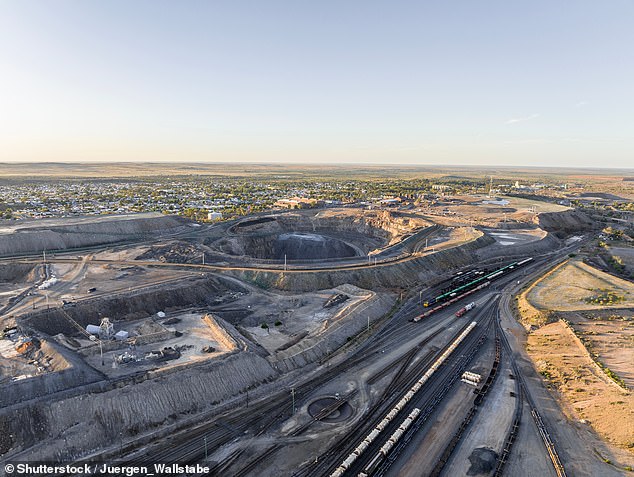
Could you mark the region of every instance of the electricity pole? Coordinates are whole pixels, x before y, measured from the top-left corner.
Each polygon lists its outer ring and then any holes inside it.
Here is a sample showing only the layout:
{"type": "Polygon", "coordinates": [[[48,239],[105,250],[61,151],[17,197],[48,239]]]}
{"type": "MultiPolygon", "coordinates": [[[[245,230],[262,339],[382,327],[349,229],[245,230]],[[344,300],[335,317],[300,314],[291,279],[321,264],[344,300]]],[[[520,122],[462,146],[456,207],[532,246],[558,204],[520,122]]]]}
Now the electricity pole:
{"type": "Polygon", "coordinates": [[[292,402],[292,412],[294,415],[295,411],[295,389],[293,388],[291,388],[292,402]]]}

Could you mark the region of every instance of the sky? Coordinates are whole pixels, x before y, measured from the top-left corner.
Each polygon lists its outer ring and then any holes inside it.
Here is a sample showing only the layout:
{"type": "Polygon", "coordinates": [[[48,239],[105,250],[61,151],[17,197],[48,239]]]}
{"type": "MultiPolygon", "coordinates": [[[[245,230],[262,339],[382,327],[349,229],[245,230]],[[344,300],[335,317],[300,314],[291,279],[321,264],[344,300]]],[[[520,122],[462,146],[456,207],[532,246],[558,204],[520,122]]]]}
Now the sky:
{"type": "Polygon", "coordinates": [[[0,162],[86,161],[255,162],[503,165],[594,167],[634,167],[634,0],[428,1],[286,0],[169,1],[157,0],[0,0],[0,162]]]}

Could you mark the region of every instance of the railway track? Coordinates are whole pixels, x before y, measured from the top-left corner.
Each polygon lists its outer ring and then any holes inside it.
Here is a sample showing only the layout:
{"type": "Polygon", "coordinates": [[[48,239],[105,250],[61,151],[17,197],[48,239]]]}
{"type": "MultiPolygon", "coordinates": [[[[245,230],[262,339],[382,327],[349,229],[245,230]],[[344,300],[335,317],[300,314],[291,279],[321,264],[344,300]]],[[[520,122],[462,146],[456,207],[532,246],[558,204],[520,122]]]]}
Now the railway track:
{"type": "MultiPolygon", "coordinates": [[[[429,365],[429,359],[424,359],[420,361],[411,369],[407,373],[403,373],[398,382],[392,381],[390,394],[385,392],[374,406],[366,412],[364,419],[352,427],[345,435],[341,437],[340,442],[348,442],[342,448],[334,450],[332,448],[318,458],[317,462],[309,464],[294,474],[294,477],[308,477],[320,474],[325,475],[329,473],[335,462],[341,459],[341,457],[351,452],[354,448],[359,435],[366,435],[370,429],[374,426],[373,422],[378,419],[379,415],[384,414],[397,402],[405,391],[411,387],[411,382],[418,378],[429,365]],[[327,467],[323,466],[323,462],[330,462],[327,467]]],[[[449,347],[449,343],[435,354],[438,356],[449,347]]],[[[456,333],[457,336],[467,325],[456,333]]],[[[398,364],[397,360],[391,364],[398,364]]]]}
{"type": "MultiPolygon", "coordinates": [[[[213,450],[248,429],[236,427],[235,432],[231,432],[227,429],[212,422],[204,424],[194,431],[188,430],[187,437],[175,437],[171,440],[175,445],[169,444],[170,451],[160,451],[152,454],[152,460],[160,459],[166,461],[170,460],[186,463],[200,461],[205,455],[205,449],[213,450]]],[[[407,323],[402,327],[396,327],[386,326],[380,330],[356,350],[356,356],[334,367],[322,377],[314,380],[305,386],[296,387],[299,395],[306,395],[318,387],[331,380],[335,375],[360,364],[368,358],[368,352],[377,352],[386,347],[386,340],[395,342],[410,334],[412,329],[418,327],[420,330],[421,325],[407,323]]],[[[246,421],[260,429],[266,429],[285,416],[285,411],[276,415],[268,416],[248,414],[234,418],[229,417],[224,420],[233,425],[235,420],[242,422],[246,421]]],[[[392,317],[394,321],[388,320],[388,324],[394,323],[412,313],[420,306],[415,297],[406,302],[392,317]]],[[[285,407],[288,401],[288,395],[284,393],[278,397],[274,396],[269,401],[271,405],[270,409],[278,410],[285,407]]],[[[442,321],[433,319],[424,321],[429,325],[439,326],[442,321]]],[[[132,462],[138,462],[135,458],[132,462]]]]}
{"type": "MultiPolygon", "coordinates": [[[[432,340],[446,328],[442,327],[421,340],[414,348],[403,356],[395,360],[377,372],[374,377],[374,382],[394,369],[398,367],[398,371],[388,386],[380,403],[381,405],[385,400],[385,396],[398,391],[398,387],[403,387],[404,373],[420,350],[423,346],[432,340]]],[[[237,476],[244,476],[256,468],[258,464],[278,450],[283,445],[274,445],[269,448],[250,462],[243,468],[238,471],[231,474],[237,476]]],[[[368,360],[368,355],[365,351],[362,355],[346,362],[343,368],[347,370],[368,360]]],[[[294,431],[289,435],[294,436],[300,435],[311,425],[319,419],[315,418],[294,431]]],[[[426,367],[431,359],[430,355],[425,355],[417,365],[417,368],[426,367]]],[[[381,343],[372,348],[374,353],[385,347],[385,344],[381,343]]],[[[340,399],[343,401],[349,399],[357,393],[356,389],[348,395],[340,399]]],[[[230,467],[227,465],[220,467],[220,471],[225,471],[230,467]]],[[[338,374],[342,371],[341,369],[333,371],[338,374]]]]}
{"type": "MultiPolygon", "coordinates": [[[[374,426],[374,422],[378,420],[378,416],[384,415],[390,409],[400,400],[402,395],[413,385],[428,368],[430,360],[425,359],[420,361],[402,376],[399,386],[391,388],[389,396],[385,393],[365,416],[363,421],[354,426],[340,441],[349,443],[340,449],[334,450],[332,448],[320,457],[317,464],[313,463],[298,471],[294,476],[329,475],[342,457],[350,453],[356,446],[359,435],[367,435],[368,431],[374,426]]],[[[436,353],[436,358],[443,354],[451,345],[456,337],[460,335],[468,325],[458,331],[450,342],[436,353]]],[[[440,402],[441,398],[434,396],[432,407],[434,407],[440,402]]]]}
{"type": "Polygon", "coordinates": [[[388,471],[421,428],[435,411],[455,382],[459,379],[463,372],[476,354],[487,337],[491,325],[492,313],[488,313],[486,317],[480,322],[479,332],[472,336],[469,343],[465,343],[466,348],[461,353],[454,361],[451,367],[452,371],[443,377],[433,388],[433,393],[423,406],[420,402],[415,404],[423,410],[413,424],[408,430],[394,446],[390,452],[380,464],[371,470],[366,468],[363,469],[363,474],[375,477],[383,476],[388,471]]]}
{"type": "MultiPolygon", "coordinates": [[[[205,457],[205,446],[208,451],[214,450],[237,436],[242,435],[255,425],[258,429],[257,433],[261,433],[283,418],[290,417],[286,404],[288,404],[288,395],[285,391],[270,398],[264,409],[255,416],[251,414],[240,414],[235,417],[224,419],[231,424],[238,423],[234,432],[229,432],[226,428],[218,427],[213,422],[203,425],[197,430],[186,430],[188,436],[183,438],[174,437],[168,445],[169,448],[153,453],[149,460],[156,461],[187,463],[193,463],[199,461],[205,457]]],[[[387,345],[374,337],[355,351],[355,356],[330,368],[328,372],[323,374],[308,382],[295,387],[296,396],[306,396],[344,372],[367,361],[369,354],[380,353],[387,345]]],[[[131,465],[136,464],[140,465],[148,462],[148,456],[143,456],[124,462],[131,465]]],[[[423,344],[432,340],[442,330],[441,328],[422,340],[423,344]]],[[[274,451],[266,450],[267,456],[274,451]]]]}
{"type": "MultiPolygon", "coordinates": [[[[503,345],[510,358],[512,367],[519,387],[521,395],[528,405],[530,409],[532,418],[536,425],[540,436],[546,448],[549,458],[558,477],[566,477],[567,475],[556,448],[556,445],[532,398],[525,382],[524,378],[520,372],[516,362],[513,358],[513,354],[512,349],[504,332],[499,321],[500,320],[496,320],[496,326],[499,330],[503,345]]],[[[516,410],[514,421],[505,441],[505,449],[502,453],[506,459],[517,434],[521,417],[521,403],[520,410],[516,410]],[[508,445],[508,452],[506,450],[508,445]]],[[[502,475],[503,468],[506,460],[497,463],[500,467],[499,473],[496,465],[496,475],[502,475]]]]}
{"type": "Polygon", "coordinates": [[[482,403],[498,374],[498,369],[501,357],[501,343],[497,328],[495,328],[495,358],[488,377],[481,389],[477,391],[473,404],[463,421],[451,440],[446,447],[429,477],[436,477],[440,476],[446,465],[450,460],[453,453],[473,419],[479,410],[482,403]]]}
{"type": "MultiPolygon", "coordinates": [[[[517,437],[522,418],[524,404],[521,384],[518,378],[519,370],[515,361],[509,353],[508,343],[507,342],[504,351],[508,356],[513,372],[513,376],[515,380],[515,391],[516,399],[513,420],[504,440],[502,451],[498,457],[494,473],[494,477],[501,477],[503,473],[514,443],[517,437]]],[[[500,335],[504,333],[497,319],[496,326],[500,335]]]]}
{"type": "MultiPolygon", "coordinates": [[[[327,417],[335,411],[342,405],[357,394],[358,390],[354,390],[344,396],[337,398],[335,402],[326,408],[322,409],[320,413],[307,422],[303,424],[289,434],[290,437],[298,436],[308,430],[312,424],[327,417]]],[[[231,473],[232,477],[242,477],[248,475],[270,456],[283,447],[283,444],[274,444],[268,448],[263,452],[238,471],[231,473]]],[[[246,449],[243,448],[217,467],[211,469],[219,475],[225,474],[231,467],[243,454],[246,449]]]]}
{"type": "MultiPolygon", "coordinates": [[[[241,429],[234,434],[221,430],[216,430],[211,433],[201,433],[186,440],[195,442],[189,444],[185,443],[179,446],[171,452],[158,454],[158,458],[165,461],[176,461],[186,463],[192,463],[203,458],[203,451],[205,439],[207,449],[212,450],[231,440],[233,436],[245,432],[241,429]]],[[[386,343],[379,339],[387,337],[396,340],[402,339],[403,335],[407,335],[410,331],[401,329],[400,336],[396,336],[391,333],[384,333],[375,340],[371,340],[357,350],[356,356],[330,369],[328,373],[312,382],[308,388],[297,386],[297,395],[307,395],[313,390],[329,381],[339,374],[367,361],[369,353],[377,353],[386,348],[386,343]]],[[[238,475],[246,475],[265,459],[278,450],[280,446],[272,446],[249,463],[238,475]]],[[[259,434],[286,416],[286,411],[263,421],[262,413],[259,414],[258,422],[259,434]]],[[[406,379],[405,377],[393,380],[390,386],[393,393],[399,386],[404,389],[411,384],[411,380],[402,384],[406,379]]],[[[284,393],[279,400],[272,401],[271,408],[278,408],[287,404],[288,396],[284,393]]],[[[445,328],[441,326],[418,344],[419,348],[430,341],[445,328]]],[[[420,374],[421,368],[429,364],[429,357],[422,359],[415,370],[407,373],[420,374]]],[[[413,312],[418,303],[412,303],[400,312],[413,312]]],[[[241,456],[242,452],[236,452],[230,460],[234,462],[241,456]]],[[[402,371],[398,374],[404,375],[406,367],[400,362],[402,371]]],[[[420,328],[420,325],[405,322],[413,328],[420,328]]],[[[394,366],[398,365],[400,360],[396,360],[394,366]]],[[[244,422],[239,416],[236,420],[244,422]]],[[[414,359],[414,352],[409,359],[414,359]]],[[[220,470],[227,469],[224,465],[220,470]]],[[[157,458],[156,453],[153,458],[157,458]]]]}

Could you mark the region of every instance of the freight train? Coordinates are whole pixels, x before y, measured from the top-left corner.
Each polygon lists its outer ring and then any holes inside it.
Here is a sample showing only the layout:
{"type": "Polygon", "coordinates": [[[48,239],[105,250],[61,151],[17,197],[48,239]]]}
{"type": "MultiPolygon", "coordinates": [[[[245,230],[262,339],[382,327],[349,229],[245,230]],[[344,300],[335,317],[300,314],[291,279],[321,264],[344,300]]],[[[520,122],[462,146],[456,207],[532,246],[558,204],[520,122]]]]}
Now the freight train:
{"type": "Polygon", "coordinates": [[[466,272],[465,275],[472,278],[477,275],[477,277],[465,284],[461,285],[427,301],[422,305],[425,307],[434,307],[429,310],[414,318],[411,321],[417,322],[471,294],[476,292],[486,287],[494,280],[509,273],[533,260],[533,257],[512,263],[489,273],[473,272],[466,272]]]}
{"type": "Polygon", "coordinates": [[[474,293],[485,288],[490,285],[490,281],[487,281],[468,291],[452,298],[448,301],[438,304],[434,307],[419,315],[412,319],[413,322],[417,322],[444,308],[445,308],[462,299],[469,295],[474,293]]]}
{"type": "MultiPolygon", "coordinates": [[[[475,321],[467,326],[423,375],[364,439],[330,475],[330,477],[342,477],[362,453],[366,451],[368,448],[406,406],[414,396],[477,325],[475,321]]],[[[369,475],[386,456],[389,451],[407,430],[405,429],[396,434],[406,424],[408,429],[416,419],[420,411],[415,413],[416,408],[401,425],[397,431],[389,438],[381,448],[378,453],[364,470],[365,475],[369,475]],[[388,443],[392,438],[392,442],[388,449],[388,443]]]]}
{"type": "Polygon", "coordinates": [[[456,312],[455,315],[456,317],[460,317],[472,309],[475,308],[476,304],[475,302],[471,302],[456,312]]]}

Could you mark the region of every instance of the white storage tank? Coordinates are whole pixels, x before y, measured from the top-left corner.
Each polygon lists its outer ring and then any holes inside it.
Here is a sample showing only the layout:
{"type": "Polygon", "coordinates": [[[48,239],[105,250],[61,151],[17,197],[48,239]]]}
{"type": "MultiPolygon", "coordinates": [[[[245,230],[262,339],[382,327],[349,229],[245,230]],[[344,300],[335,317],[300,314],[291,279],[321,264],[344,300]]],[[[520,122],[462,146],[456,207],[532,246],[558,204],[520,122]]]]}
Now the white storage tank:
{"type": "Polygon", "coordinates": [[[90,324],[86,326],[86,332],[92,335],[99,335],[101,330],[100,326],[90,324]]]}

